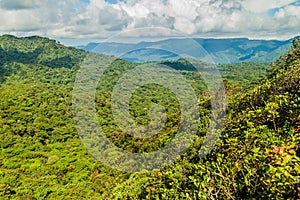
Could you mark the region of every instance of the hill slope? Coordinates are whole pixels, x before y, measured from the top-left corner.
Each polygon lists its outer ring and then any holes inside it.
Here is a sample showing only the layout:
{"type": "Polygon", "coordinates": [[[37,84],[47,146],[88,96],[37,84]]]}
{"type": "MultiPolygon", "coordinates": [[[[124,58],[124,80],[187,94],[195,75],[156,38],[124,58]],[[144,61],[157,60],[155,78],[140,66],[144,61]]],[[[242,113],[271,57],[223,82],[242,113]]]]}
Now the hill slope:
{"type": "Polygon", "coordinates": [[[28,37],[24,38],[19,38],[9,35],[0,36],[0,63],[9,62],[17,62],[25,64],[41,64],[53,68],[61,67],[70,68],[79,63],[83,60],[86,55],[84,51],[76,49],[72,47],[66,47],[60,44],[56,41],[41,37],[37,36],[28,37]]]}
{"type": "MultiPolygon", "coordinates": [[[[32,49],[26,50],[31,40],[27,38],[18,39],[10,36],[4,36],[6,43],[2,46],[4,59],[0,66],[5,75],[0,83],[0,144],[1,148],[0,161],[0,196],[6,199],[176,199],[243,199],[260,197],[264,199],[291,199],[299,196],[300,158],[299,144],[300,114],[300,40],[294,40],[292,49],[272,64],[272,68],[264,79],[258,81],[247,90],[232,97],[229,102],[225,126],[220,139],[213,151],[207,157],[200,159],[198,153],[207,126],[209,113],[209,100],[203,93],[203,83],[197,73],[184,70],[179,72],[185,75],[202,98],[199,107],[203,116],[199,123],[199,133],[194,145],[175,163],[161,170],[132,174],[119,172],[108,167],[93,158],[87,151],[78,137],[73,120],[71,98],[76,73],[84,52],[65,47],[45,38],[36,38],[32,49]],[[43,64],[34,53],[35,49],[42,49],[39,55],[52,61],[54,56],[61,58],[60,54],[72,58],[71,63],[75,63],[75,67],[71,66],[65,67],[64,62],[58,62],[52,65],[43,64]],[[54,52],[49,58],[44,52],[54,52]],[[52,48],[44,49],[49,42],[52,48]],[[80,60],[76,56],[78,52],[80,60]]],[[[172,137],[173,121],[169,121],[165,132],[150,141],[134,139],[118,129],[111,118],[109,97],[113,86],[124,73],[137,65],[121,60],[116,60],[100,82],[95,101],[100,124],[109,130],[108,136],[117,145],[131,152],[147,152],[165,145],[172,137]]],[[[136,106],[131,109],[133,115],[139,123],[147,123],[148,117],[144,111],[155,96],[157,100],[168,106],[168,97],[172,104],[177,104],[170,92],[166,93],[163,88],[150,86],[139,89],[133,96],[131,103],[136,106]]],[[[240,87],[249,85],[256,72],[264,73],[264,66],[244,63],[240,65],[228,65],[220,66],[225,77],[240,87]],[[253,69],[245,72],[240,70],[249,66],[253,69]],[[251,71],[256,71],[251,76],[251,71]]],[[[184,64],[170,62],[169,64],[183,70],[184,64]]],[[[170,119],[177,119],[176,108],[172,110],[170,119]]]]}
{"type": "Polygon", "coordinates": [[[197,151],[192,151],[175,164],[165,169],[154,172],[150,176],[146,174],[132,175],[130,179],[116,187],[113,191],[117,194],[109,197],[125,198],[192,199],[254,199],[258,197],[264,199],[300,199],[300,146],[300,68],[300,37],[293,42],[292,49],[275,61],[266,78],[260,81],[259,85],[247,92],[241,93],[229,102],[225,126],[219,141],[211,154],[202,159],[198,157],[197,151]],[[134,184],[134,190],[130,189],[134,184]]]}

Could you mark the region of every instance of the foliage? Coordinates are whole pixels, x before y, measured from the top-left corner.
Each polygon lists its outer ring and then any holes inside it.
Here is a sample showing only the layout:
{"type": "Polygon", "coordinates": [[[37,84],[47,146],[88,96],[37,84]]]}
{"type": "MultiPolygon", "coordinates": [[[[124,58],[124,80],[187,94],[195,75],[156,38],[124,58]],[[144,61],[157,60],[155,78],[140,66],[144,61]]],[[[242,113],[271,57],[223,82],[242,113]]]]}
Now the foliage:
{"type": "Polygon", "coordinates": [[[3,64],[5,62],[16,62],[26,64],[41,64],[48,67],[53,68],[60,68],[64,67],[66,68],[79,67],[78,63],[82,62],[86,55],[84,51],[76,49],[72,47],[65,47],[58,42],[49,39],[36,36],[29,37],[25,38],[17,38],[13,36],[9,35],[4,35],[0,37],[0,64],[3,64]]]}
{"type": "MultiPolygon", "coordinates": [[[[295,199],[300,198],[299,178],[300,174],[300,152],[299,148],[300,138],[300,49],[299,40],[295,40],[291,50],[271,64],[271,68],[265,77],[267,65],[245,63],[234,65],[223,65],[217,66],[225,80],[229,96],[226,123],[219,141],[211,154],[203,158],[197,156],[209,123],[210,113],[210,99],[200,74],[186,67],[189,63],[184,60],[165,62],[169,66],[179,69],[181,74],[190,82],[198,98],[201,115],[197,137],[192,147],[174,163],[164,169],[131,174],[114,170],[95,160],[87,151],[77,135],[72,114],[71,96],[76,73],[86,53],[72,48],[68,48],[48,39],[37,37],[18,39],[12,36],[2,36],[0,40],[1,54],[0,97],[0,144],[1,148],[0,161],[0,197],[4,199],[212,199],[295,199]]],[[[132,96],[130,110],[131,114],[139,124],[146,125],[149,119],[148,111],[153,102],[158,102],[168,108],[168,122],[160,134],[149,140],[131,138],[115,124],[111,112],[110,97],[113,88],[123,74],[138,65],[117,59],[104,74],[98,86],[95,100],[99,123],[113,143],[131,152],[150,152],[160,148],[169,142],[176,132],[179,110],[175,96],[166,88],[151,84],[137,90],[132,96]]]]}

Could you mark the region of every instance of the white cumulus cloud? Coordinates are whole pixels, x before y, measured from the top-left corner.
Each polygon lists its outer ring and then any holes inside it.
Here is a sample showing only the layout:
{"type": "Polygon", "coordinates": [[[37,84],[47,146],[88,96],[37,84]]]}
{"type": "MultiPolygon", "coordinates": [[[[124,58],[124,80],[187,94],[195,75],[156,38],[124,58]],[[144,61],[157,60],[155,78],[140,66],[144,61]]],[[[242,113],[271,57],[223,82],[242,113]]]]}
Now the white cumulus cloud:
{"type": "Polygon", "coordinates": [[[68,0],[64,1],[56,0],[0,0],[0,33],[25,34],[25,35],[36,34],[58,38],[87,38],[108,37],[121,31],[131,30],[135,28],[152,27],[163,27],[180,32],[184,35],[198,37],[230,37],[272,38],[291,37],[299,34],[300,20],[300,7],[296,5],[294,0],[181,0],[129,0],[115,4],[110,4],[103,0],[92,0],[87,4],[79,0],[68,0]]]}

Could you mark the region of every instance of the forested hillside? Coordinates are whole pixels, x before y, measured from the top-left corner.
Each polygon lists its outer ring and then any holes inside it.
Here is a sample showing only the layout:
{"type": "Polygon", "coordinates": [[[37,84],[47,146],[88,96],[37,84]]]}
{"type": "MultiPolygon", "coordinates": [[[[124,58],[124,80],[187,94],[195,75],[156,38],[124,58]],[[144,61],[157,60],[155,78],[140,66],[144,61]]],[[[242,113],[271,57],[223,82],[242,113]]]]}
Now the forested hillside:
{"type": "MultiPolygon", "coordinates": [[[[178,70],[191,84],[200,100],[199,107],[202,117],[199,123],[199,129],[193,146],[174,163],[160,170],[129,174],[115,170],[94,159],[85,148],[78,136],[73,119],[72,106],[72,92],[76,74],[87,53],[83,51],[61,45],[56,41],[38,37],[21,38],[5,35],[0,38],[0,97],[0,144],[1,148],[0,163],[0,199],[153,199],[247,199],[260,197],[264,199],[300,199],[300,152],[299,148],[300,138],[300,40],[296,37],[290,50],[270,65],[259,63],[247,63],[224,65],[218,67],[224,79],[224,83],[227,90],[228,100],[226,121],[220,139],[211,153],[202,159],[198,155],[210,117],[210,99],[200,74],[188,68],[188,64],[183,60],[165,62],[163,63],[178,70]]],[[[156,150],[169,143],[178,129],[179,105],[172,93],[156,85],[151,85],[141,88],[132,96],[130,112],[139,124],[147,124],[148,119],[147,113],[153,99],[168,108],[168,122],[160,134],[148,140],[131,137],[117,127],[112,117],[110,101],[113,86],[123,74],[138,65],[116,58],[99,83],[95,100],[99,123],[113,143],[131,152],[149,152],[156,150]]]]}
{"type": "Polygon", "coordinates": [[[53,40],[48,39],[37,36],[28,37],[24,38],[17,38],[13,36],[9,35],[4,35],[0,37],[0,60],[1,64],[9,62],[16,62],[26,64],[39,64],[53,68],[69,68],[76,67],[84,59],[85,55],[84,51],[76,49],[72,47],[66,47],[53,40]]]}

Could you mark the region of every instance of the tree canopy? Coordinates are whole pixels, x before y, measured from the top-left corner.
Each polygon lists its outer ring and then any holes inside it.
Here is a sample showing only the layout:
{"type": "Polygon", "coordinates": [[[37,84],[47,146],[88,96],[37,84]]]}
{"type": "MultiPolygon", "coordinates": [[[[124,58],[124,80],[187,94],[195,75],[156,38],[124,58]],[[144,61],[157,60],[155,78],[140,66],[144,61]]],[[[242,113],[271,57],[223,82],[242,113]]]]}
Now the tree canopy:
{"type": "MultiPolygon", "coordinates": [[[[27,38],[18,38],[8,35],[0,36],[0,144],[1,148],[0,161],[0,196],[6,199],[217,199],[250,199],[259,197],[263,199],[287,199],[300,198],[299,178],[300,174],[300,152],[299,148],[300,138],[300,40],[298,36],[294,41],[291,49],[271,64],[257,63],[244,63],[217,66],[223,77],[228,96],[227,115],[220,139],[211,153],[203,158],[199,158],[199,151],[208,128],[211,113],[210,97],[200,73],[194,71],[187,60],[167,61],[163,63],[177,70],[190,82],[199,100],[200,116],[197,135],[192,146],[174,163],[162,169],[137,173],[127,173],[114,170],[93,158],[79,139],[73,119],[72,102],[72,91],[76,75],[81,64],[89,53],[73,48],[64,46],[53,40],[36,36],[27,38]]],[[[159,85],[151,84],[140,88],[132,95],[130,103],[130,114],[137,123],[143,125],[149,123],[148,111],[153,103],[159,103],[167,109],[167,122],[160,133],[150,139],[141,139],[130,136],[116,125],[111,110],[111,95],[113,87],[123,75],[138,65],[117,58],[106,71],[98,85],[95,100],[98,121],[109,139],[117,146],[131,152],[138,153],[149,152],[159,149],[169,143],[177,132],[180,113],[178,101],[171,91],[159,85]]]]}

